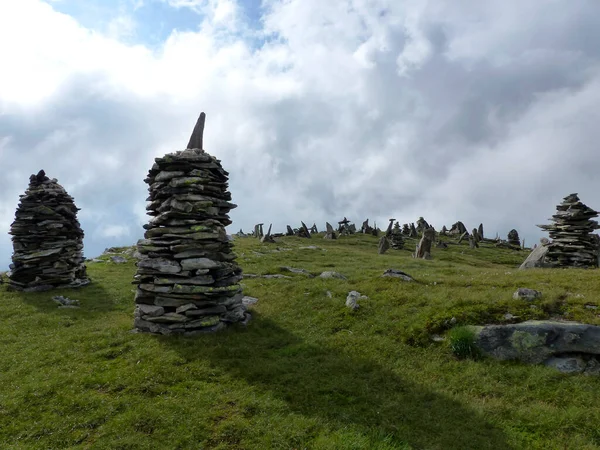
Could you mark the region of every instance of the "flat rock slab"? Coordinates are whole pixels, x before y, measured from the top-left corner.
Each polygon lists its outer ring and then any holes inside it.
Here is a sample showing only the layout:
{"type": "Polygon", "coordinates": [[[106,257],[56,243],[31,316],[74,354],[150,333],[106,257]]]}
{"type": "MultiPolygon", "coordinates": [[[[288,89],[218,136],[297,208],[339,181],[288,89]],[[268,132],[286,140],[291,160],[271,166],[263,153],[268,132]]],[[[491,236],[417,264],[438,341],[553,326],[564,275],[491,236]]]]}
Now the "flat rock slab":
{"type": "Polygon", "coordinates": [[[519,268],[520,270],[535,268],[545,268],[551,266],[546,260],[546,256],[548,252],[549,248],[544,245],[540,245],[533,250],[519,268]]]}
{"type": "Polygon", "coordinates": [[[561,365],[570,367],[579,363],[557,361],[552,358],[581,358],[585,360],[593,359],[597,360],[600,356],[600,327],[576,322],[542,321],[527,321],[522,323],[501,325],[493,325],[474,327],[476,335],[476,343],[483,353],[500,360],[517,360],[532,364],[547,363],[557,368],[561,365]]]}

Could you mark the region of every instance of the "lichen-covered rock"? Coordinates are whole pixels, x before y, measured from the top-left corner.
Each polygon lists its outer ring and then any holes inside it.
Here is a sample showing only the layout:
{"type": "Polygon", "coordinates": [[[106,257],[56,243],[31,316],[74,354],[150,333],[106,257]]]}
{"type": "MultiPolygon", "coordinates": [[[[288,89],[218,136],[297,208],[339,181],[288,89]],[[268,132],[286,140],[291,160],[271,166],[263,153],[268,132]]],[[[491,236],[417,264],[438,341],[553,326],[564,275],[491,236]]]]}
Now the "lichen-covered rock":
{"type": "Polygon", "coordinates": [[[579,371],[572,368],[581,364],[555,359],[559,358],[578,358],[584,360],[590,367],[595,366],[600,356],[600,326],[591,325],[575,322],[541,321],[529,321],[521,323],[502,325],[493,325],[473,327],[476,337],[476,344],[485,354],[500,360],[518,360],[526,363],[537,364],[543,363],[560,369],[561,364],[567,367],[568,371],[579,371]]]}
{"type": "Polygon", "coordinates": [[[82,252],[84,234],[77,219],[77,209],[72,198],[56,180],[48,178],[42,169],[37,175],[31,175],[28,188],[22,196],[9,232],[12,236],[13,247],[12,264],[10,265],[9,284],[12,289],[27,291],[42,291],[62,287],[78,287],[90,284],[82,252]]]}
{"type": "MultiPolygon", "coordinates": [[[[242,271],[235,261],[236,257],[232,250],[233,245],[225,231],[225,226],[230,225],[229,211],[237,206],[231,202],[231,195],[228,191],[228,174],[222,167],[220,161],[199,148],[193,147],[157,158],[145,181],[149,185],[148,214],[153,217],[145,227],[145,239],[138,241],[137,250],[142,255],[137,264],[137,272],[134,283],[138,285],[135,299],[136,305],[134,326],[141,331],[164,334],[177,334],[192,335],[196,332],[212,332],[223,328],[224,324],[245,321],[245,309],[241,287],[242,271]]],[[[203,129],[203,113],[199,120],[194,132],[203,129]]],[[[193,134],[190,143],[203,141],[193,134]]]]}

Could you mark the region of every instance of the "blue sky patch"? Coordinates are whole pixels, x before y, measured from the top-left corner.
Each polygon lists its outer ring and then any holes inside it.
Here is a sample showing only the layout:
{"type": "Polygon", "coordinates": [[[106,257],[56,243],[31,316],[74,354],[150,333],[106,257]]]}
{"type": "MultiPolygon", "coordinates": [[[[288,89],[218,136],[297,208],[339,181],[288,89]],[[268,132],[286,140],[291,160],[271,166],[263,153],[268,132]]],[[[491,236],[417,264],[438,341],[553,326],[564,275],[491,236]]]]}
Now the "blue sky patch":
{"type": "MultiPolygon", "coordinates": [[[[60,0],[56,1],[46,0],[56,11],[69,15],[79,22],[82,26],[95,31],[106,33],[110,30],[116,20],[121,17],[127,17],[133,21],[134,25],[130,32],[126,28],[120,37],[123,41],[133,44],[142,44],[151,48],[161,46],[175,29],[184,33],[197,31],[203,19],[202,15],[188,7],[172,7],[167,2],[160,0],[60,0]]],[[[242,0],[240,3],[244,17],[251,28],[257,30],[261,28],[261,17],[262,13],[261,0],[242,0]]]]}

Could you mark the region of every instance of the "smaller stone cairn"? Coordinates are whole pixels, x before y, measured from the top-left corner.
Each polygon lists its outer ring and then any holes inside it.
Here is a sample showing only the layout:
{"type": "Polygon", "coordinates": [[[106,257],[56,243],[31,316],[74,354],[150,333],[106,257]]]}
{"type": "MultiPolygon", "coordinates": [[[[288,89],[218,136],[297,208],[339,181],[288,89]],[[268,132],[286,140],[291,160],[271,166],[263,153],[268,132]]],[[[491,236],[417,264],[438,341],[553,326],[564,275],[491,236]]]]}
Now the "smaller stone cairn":
{"type": "Polygon", "coordinates": [[[402,234],[405,236],[410,237],[411,231],[409,225],[406,223],[404,223],[402,229],[402,234]]]}
{"type": "MultiPolygon", "coordinates": [[[[228,190],[228,174],[222,167],[220,161],[202,150],[202,136],[205,116],[202,112],[186,149],[157,158],[145,181],[149,185],[148,214],[153,217],[145,227],[145,238],[138,241],[137,248],[142,257],[138,262],[134,284],[138,285],[135,298],[134,326],[139,331],[164,334],[180,334],[189,335],[216,331],[231,323],[247,321],[249,317],[243,302],[243,295],[239,282],[242,278],[242,270],[235,262],[236,255],[232,252],[233,245],[226,236],[225,227],[231,224],[228,214],[236,205],[230,202],[231,196],[228,190]]],[[[263,230],[254,228],[258,235],[263,230]]]]}
{"type": "Polygon", "coordinates": [[[276,242],[271,234],[272,226],[272,224],[271,223],[266,234],[261,238],[261,242],[264,243],[276,243],[276,242]]]}
{"type": "Polygon", "coordinates": [[[521,244],[520,239],[518,233],[516,229],[511,229],[508,234],[507,239],[508,244],[520,248],[521,244]]]}
{"type": "Polygon", "coordinates": [[[480,224],[477,231],[478,231],[478,237],[481,242],[484,238],[484,232],[483,225],[481,222],[480,224]]]}
{"type": "Polygon", "coordinates": [[[31,175],[28,188],[21,197],[14,219],[9,232],[12,236],[13,247],[12,264],[10,264],[9,285],[11,289],[28,292],[48,290],[61,287],[81,287],[90,283],[82,254],[84,234],[77,219],[78,208],[74,205],[73,199],[56,180],[48,178],[42,169],[35,175],[31,175]]]}
{"type": "Polygon", "coordinates": [[[331,225],[327,221],[326,223],[326,233],[324,237],[324,239],[328,239],[332,240],[337,238],[336,233],[331,225]]]}
{"type": "Polygon", "coordinates": [[[471,238],[477,243],[478,243],[482,240],[481,239],[479,236],[479,232],[477,228],[473,228],[471,235],[471,238]]]}
{"type": "Polygon", "coordinates": [[[380,230],[378,228],[376,223],[375,222],[373,229],[372,227],[371,233],[373,236],[378,237],[380,232],[380,230]]]}
{"type": "Polygon", "coordinates": [[[338,232],[340,236],[344,235],[348,235],[352,234],[356,232],[356,228],[354,224],[350,224],[350,222],[345,216],[342,221],[338,222],[339,228],[338,227],[338,232]]]}
{"type": "Polygon", "coordinates": [[[293,236],[295,235],[294,231],[289,224],[288,226],[287,224],[286,229],[286,236],[293,236]]]}
{"type": "Polygon", "coordinates": [[[304,222],[301,222],[301,226],[298,230],[297,236],[303,238],[311,238],[311,235],[308,229],[308,228],[304,222]]]}
{"type": "Polygon", "coordinates": [[[448,231],[445,225],[442,228],[441,232],[440,230],[440,235],[446,236],[448,233],[448,231]]]}
{"type": "Polygon", "coordinates": [[[552,240],[548,247],[545,259],[550,265],[557,267],[598,267],[598,237],[592,232],[599,228],[598,221],[590,220],[598,216],[598,212],[583,204],[576,193],[566,196],[561,204],[557,206],[557,213],[550,219],[554,224],[537,226],[542,229],[548,231],[552,240]]]}
{"type": "Polygon", "coordinates": [[[417,221],[416,229],[418,233],[422,233],[425,229],[430,228],[430,226],[425,219],[421,216],[417,221]]]}
{"type": "Polygon", "coordinates": [[[313,224],[309,231],[310,231],[311,234],[315,234],[319,232],[318,231],[317,227],[315,223],[313,223],[313,224]]]}
{"type": "Polygon", "coordinates": [[[389,238],[390,242],[391,249],[399,250],[404,248],[405,241],[398,222],[396,222],[392,230],[389,238]]]}
{"type": "Polygon", "coordinates": [[[460,221],[457,221],[457,222],[453,224],[451,228],[448,232],[448,234],[457,236],[461,236],[466,232],[468,233],[466,228],[464,224],[460,221]]]}
{"type": "Polygon", "coordinates": [[[259,223],[261,224],[256,224],[254,228],[254,237],[260,239],[264,236],[263,229],[263,223],[259,223]]]}
{"type": "Polygon", "coordinates": [[[433,228],[428,228],[423,231],[422,238],[417,246],[416,251],[414,255],[415,258],[424,259],[432,259],[431,252],[431,248],[433,241],[435,238],[435,232],[433,228]]]}
{"type": "Polygon", "coordinates": [[[412,238],[418,238],[418,233],[413,222],[412,224],[411,222],[410,227],[410,232],[409,236],[412,238]]]}
{"type": "Polygon", "coordinates": [[[364,234],[372,234],[374,228],[369,225],[369,219],[366,219],[362,224],[360,232],[364,234]]]}

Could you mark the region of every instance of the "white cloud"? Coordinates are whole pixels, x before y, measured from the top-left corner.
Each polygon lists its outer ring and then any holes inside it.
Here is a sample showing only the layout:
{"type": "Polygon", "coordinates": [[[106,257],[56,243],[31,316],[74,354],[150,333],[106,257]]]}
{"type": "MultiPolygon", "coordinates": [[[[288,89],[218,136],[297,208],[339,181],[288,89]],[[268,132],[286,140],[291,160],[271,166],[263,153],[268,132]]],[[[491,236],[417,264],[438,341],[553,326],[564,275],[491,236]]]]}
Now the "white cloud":
{"type": "Polygon", "coordinates": [[[131,235],[130,234],[130,230],[128,226],[118,225],[107,225],[98,229],[98,233],[101,237],[108,238],[119,238],[131,235]]]}
{"type": "Polygon", "coordinates": [[[165,0],[172,6],[195,11],[204,18],[197,32],[173,32],[158,50],[127,43],[128,34],[135,31],[134,11],[124,12],[107,34],[93,32],[37,0],[0,3],[0,41],[15,44],[0,46],[0,62],[10,70],[0,70],[0,165],[12,174],[1,180],[0,211],[11,214],[30,174],[42,168],[62,183],[75,198],[86,233],[86,247],[105,248],[102,239],[132,239],[142,234],[146,192],[143,180],[155,157],[184,147],[200,110],[208,112],[205,145],[231,173],[231,190],[238,209],[232,211],[233,229],[250,229],[254,223],[273,221],[276,229],[305,222],[335,222],[345,215],[358,223],[368,217],[384,226],[391,215],[406,223],[423,216],[438,227],[462,219],[470,228],[484,221],[487,231],[504,235],[515,226],[530,242],[543,234],[533,225],[545,222],[563,196],[576,191],[593,208],[598,187],[596,151],[600,73],[600,52],[593,43],[600,34],[592,19],[600,12],[600,4],[582,2],[578,8],[531,0],[516,13],[511,2],[473,0],[462,4],[433,1],[352,0],[344,3],[309,0],[265,1],[264,29],[255,33],[244,23],[241,6],[233,0],[165,0]],[[257,47],[256,36],[269,39],[257,47]]]}

